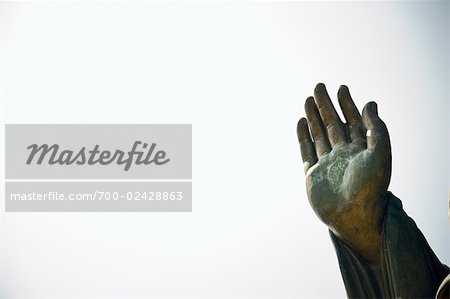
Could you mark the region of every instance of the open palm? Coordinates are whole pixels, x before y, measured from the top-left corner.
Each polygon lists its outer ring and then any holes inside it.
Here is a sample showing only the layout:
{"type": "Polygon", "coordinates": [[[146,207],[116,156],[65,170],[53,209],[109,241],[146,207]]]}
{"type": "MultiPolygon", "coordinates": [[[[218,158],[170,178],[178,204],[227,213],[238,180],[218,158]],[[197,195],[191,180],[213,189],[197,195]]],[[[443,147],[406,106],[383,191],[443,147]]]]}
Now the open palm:
{"type": "Polygon", "coordinates": [[[297,129],[306,176],[306,184],[309,201],[314,210],[321,220],[328,225],[331,231],[349,245],[360,252],[369,260],[375,260],[377,256],[381,226],[385,203],[384,195],[388,188],[391,170],[391,155],[389,137],[385,124],[378,116],[376,103],[370,102],[365,106],[361,115],[355,105],[346,86],[341,86],[338,93],[339,103],[347,122],[344,124],[340,119],[323,84],[318,84],[315,89],[314,98],[310,97],[306,100],[305,107],[307,118],[300,119],[297,129]]]}

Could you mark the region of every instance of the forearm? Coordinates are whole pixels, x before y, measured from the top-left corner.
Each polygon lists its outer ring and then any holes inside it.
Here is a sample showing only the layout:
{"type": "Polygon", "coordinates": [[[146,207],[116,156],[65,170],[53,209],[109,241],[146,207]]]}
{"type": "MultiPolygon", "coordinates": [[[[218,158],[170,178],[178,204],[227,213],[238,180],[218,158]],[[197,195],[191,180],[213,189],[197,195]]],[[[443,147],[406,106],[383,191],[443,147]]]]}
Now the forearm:
{"type": "Polygon", "coordinates": [[[413,298],[433,298],[439,285],[449,272],[448,268],[440,262],[413,221],[403,210],[400,200],[388,192],[387,196],[387,206],[382,227],[381,242],[379,249],[380,262],[379,266],[371,264],[359,253],[336,236],[331,232],[332,239],[335,246],[341,271],[347,291],[348,297],[377,297],[390,298],[394,297],[413,298]]]}
{"type": "Polygon", "coordinates": [[[382,242],[383,219],[386,212],[387,198],[386,194],[383,194],[379,199],[371,203],[371,207],[361,206],[359,211],[354,209],[350,211],[351,215],[346,215],[346,211],[340,211],[339,216],[332,223],[328,225],[333,234],[346,244],[348,246],[360,254],[371,266],[376,268],[380,266],[380,250],[382,242]]]}

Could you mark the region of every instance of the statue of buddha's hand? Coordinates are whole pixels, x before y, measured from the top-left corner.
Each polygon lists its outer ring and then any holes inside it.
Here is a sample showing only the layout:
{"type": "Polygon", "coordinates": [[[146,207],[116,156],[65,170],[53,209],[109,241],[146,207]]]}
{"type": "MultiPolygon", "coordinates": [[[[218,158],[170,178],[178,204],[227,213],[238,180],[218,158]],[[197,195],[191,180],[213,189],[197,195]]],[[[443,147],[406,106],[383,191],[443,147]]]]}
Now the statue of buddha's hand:
{"type": "Polygon", "coordinates": [[[378,116],[376,102],[370,102],[363,108],[362,117],[355,105],[346,86],[341,86],[338,93],[338,100],[347,123],[342,123],[331,101],[324,84],[319,83],[315,88],[314,97],[310,97],[306,100],[305,107],[307,119],[301,118],[298,123],[297,130],[306,176],[306,187],[310,203],[316,213],[323,222],[327,224],[331,231],[348,245],[357,251],[370,262],[375,262],[378,258],[381,239],[381,228],[385,205],[385,194],[389,185],[391,170],[391,154],[389,137],[387,129],[384,123],[378,116]]]}

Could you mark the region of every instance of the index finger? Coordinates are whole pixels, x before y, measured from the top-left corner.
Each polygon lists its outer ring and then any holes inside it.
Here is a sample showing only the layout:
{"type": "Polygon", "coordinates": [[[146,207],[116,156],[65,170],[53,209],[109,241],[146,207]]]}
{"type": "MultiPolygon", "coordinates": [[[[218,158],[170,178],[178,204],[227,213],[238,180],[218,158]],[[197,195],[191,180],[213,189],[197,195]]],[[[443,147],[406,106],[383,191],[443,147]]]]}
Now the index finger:
{"type": "Polygon", "coordinates": [[[365,139],[361,115],[358,110],[350,94],[348,87],[344,85],[341,85],[338,92],[338,100],[342,111],[349,127],[349,135],[351,142],[365,142],[365,139]]]}

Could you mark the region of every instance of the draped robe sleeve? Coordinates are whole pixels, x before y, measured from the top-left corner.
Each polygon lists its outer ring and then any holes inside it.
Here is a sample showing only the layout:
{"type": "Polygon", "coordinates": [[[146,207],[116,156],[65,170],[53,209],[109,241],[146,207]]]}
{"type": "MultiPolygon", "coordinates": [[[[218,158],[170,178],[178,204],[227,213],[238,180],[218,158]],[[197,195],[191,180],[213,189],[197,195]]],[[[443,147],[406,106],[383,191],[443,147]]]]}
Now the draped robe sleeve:
{"type": "Polygon", "coordinates": [[[337,254],[341,272],[348,297],[353,298],[434,298],[440,285],[449,272],[449,268],[440,262],[428,244],[425,238],[414,222],[403,210],[401,201],[388,191],[387,205],[383,221],[381,252],[381,260],[377,270],[368,264],[365,259],[339,239],[330,231],[331,238],[337,254]]]}

